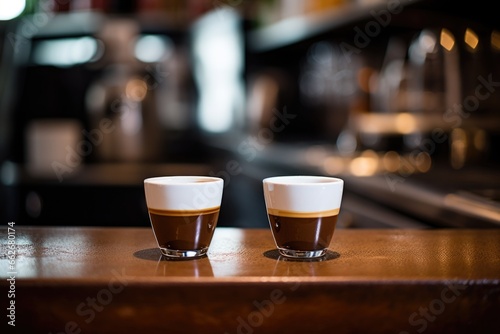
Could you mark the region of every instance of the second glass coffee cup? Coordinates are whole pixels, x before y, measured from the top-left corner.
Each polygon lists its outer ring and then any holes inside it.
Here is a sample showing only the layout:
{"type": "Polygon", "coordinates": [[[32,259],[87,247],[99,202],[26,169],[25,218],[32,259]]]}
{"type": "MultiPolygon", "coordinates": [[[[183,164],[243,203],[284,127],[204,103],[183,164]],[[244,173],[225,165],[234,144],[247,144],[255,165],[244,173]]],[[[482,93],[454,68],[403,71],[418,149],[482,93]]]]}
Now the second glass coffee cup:
{"type": "Polygon", "coordinates": [[[277,248],[282,256],[297,258],[314,258],[324,256],[330,244],[335,230],[337,220],[340,210],[344,183],[342,179],[323,176],[291,175],[293,176],[282,176],[270,177],[263,180],[264,196],[270,226],[277,248]]]}

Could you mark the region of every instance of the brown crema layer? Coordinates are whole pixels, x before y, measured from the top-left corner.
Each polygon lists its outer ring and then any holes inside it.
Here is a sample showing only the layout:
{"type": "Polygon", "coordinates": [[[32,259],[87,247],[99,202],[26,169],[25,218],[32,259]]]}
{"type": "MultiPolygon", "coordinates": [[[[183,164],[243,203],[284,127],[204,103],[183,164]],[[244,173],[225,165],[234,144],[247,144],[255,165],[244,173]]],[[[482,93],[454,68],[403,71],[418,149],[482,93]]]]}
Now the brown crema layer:
{"type": "Polygon", "coordinates": [[[148,208],[149,212],[153,214],[165,216],[185,216],[204,215],[218,212],[220,209],[220,207],[213,207],[211,208],[202,209],[196,210],[163,210],[148,208]]]}
{"type": "Polygon", "coordinates": [[[340,210],[340,208],[333,209],[324,211],[310,212],[301,212],[284,210],[268,208],[267,210],[268,214],[270,214],[276,216],[286,217],[299,218],[316,218],[334,216],[339,214],[340,210]]]}

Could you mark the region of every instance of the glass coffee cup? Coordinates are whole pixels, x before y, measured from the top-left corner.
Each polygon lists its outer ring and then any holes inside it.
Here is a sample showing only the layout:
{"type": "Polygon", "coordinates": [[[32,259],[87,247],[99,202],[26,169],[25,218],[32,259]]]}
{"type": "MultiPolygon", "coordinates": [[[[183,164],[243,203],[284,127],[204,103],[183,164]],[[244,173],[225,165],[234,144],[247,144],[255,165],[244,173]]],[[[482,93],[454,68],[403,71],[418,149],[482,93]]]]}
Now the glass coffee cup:
{"type": "Polygon", "coordinates": [[[183,258],[201,257],[207,253],[217,224],[223,191],[223,179],[215,177],[199,176],[163,176],[144,179],[145,196],[151,224],[158,246],[162,254],[168,257],[183,258]]]}
{"type": "Polygon", "coordinates": [[[296,175],[298,176],[280,176],[265,178],[263,182],[265,203],[272,234],[279,252],[283,256],[295,258],[315,258],[325,255],[333,237],[340,209],[344,184],[343,179],[321,176],[296,175]]]}

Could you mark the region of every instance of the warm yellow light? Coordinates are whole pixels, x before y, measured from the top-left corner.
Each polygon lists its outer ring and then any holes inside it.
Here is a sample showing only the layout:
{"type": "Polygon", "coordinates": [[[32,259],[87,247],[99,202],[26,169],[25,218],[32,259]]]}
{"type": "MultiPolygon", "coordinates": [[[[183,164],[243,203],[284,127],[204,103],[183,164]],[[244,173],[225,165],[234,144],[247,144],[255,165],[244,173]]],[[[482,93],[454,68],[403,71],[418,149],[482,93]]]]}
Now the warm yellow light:
{"type": "Polygon", "coordinates": [[[416,158],[416,165],[417,169],[421,172],[424,173],[429,171],[432,165],[432,160],[430,155],[426,152],[419,152],[416,158]]]}
{"type": "Polygon", "coordinates": [[[467,28],[465,33],[464,40],[467,45],[473,49],[475,49],[477,46],[479,42],[479,39],[476,33],[472,30],[468,28],[467,28]]]}
{"type": "Polygon", "coordinates": [[[140,79],[132,79],[127,83],[126,88],[126,96],[132,100],[138,102],[142,101],[145,97],[146,96],[148,87],[146,82],[140,79]]]}
{"type": "Polygon", "coordinates": [[[467,136],[466,131],[460,128],[454,128],[451,133],[451,154],[450,159],[452,167],[456,169],[459,169],[463,167],[465,163],[466,157],[467,145],[468,147],[467,136]]]}
{"type": "Polygon", "coordinates": [[[382,162],[385,169],[390,172],[395,172],[399,169],[400,165],[400,156],[397,152],[393,151],[389,151],[384,154],[382,162]]]}
{"type": "Polygon", "coordinates": [[[492,49],[497,50],[495,51],[500,51],[500,32],[499,32],[495,30],[491,33],[491,36],[490,41],[492,49]]]}
{"type": "Polygon", "coordinates": [[[395,124],[396,130],[400,133],[404,134],[408,134],[414,132],[417,128],[415,117],[408,113],[401,113],[396,116],[395,124]]]}
{"type": "Polygon", "coordinates": [[[350,171],[353,175],[358,176],[370,176],[376,173],[378,169],[379,162],[378,155],[374,151],[370,150],[366,150],[358,157],[353,159],[350,164],[350,171]]]}
{"type": "Polygon", "coordinates": [[[441,46],[445,48],[446,50],[451,51],[453,48],[455,44],[455,39],[453,35],[450,31],[446,29],[442,29],[441,32],[440,38],[440,42],[441,46]]]}

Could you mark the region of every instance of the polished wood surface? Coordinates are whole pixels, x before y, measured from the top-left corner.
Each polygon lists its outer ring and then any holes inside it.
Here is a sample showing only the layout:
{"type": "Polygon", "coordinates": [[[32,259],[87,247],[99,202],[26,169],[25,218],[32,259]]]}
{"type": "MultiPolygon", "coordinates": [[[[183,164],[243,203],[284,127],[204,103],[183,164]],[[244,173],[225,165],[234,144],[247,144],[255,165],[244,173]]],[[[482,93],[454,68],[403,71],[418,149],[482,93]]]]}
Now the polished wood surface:
{"type": "MultiPolygon", "coordinates": [[[[500,305],[500,229],[484,230],[445,229],[441,230],[358,230],[340,229],[336,231],[327,256],[316,261],[294,261],[281,258],[277,252],[269,229],[217,228],[207,257],[184,261],[167,260],[161,256],[150,228],[122,228],[18,227],[16,231],[15,283],[16,287],[16,327],[33,332],[134,333],[138,331],[184,333],[276,333],[286,329],[287,333],[376,332],[414,333],[461,332],[494,332],[499,329],[498,312],[500,305]]],[[[3,290],[8,288],[9,259],[4,255],[0,261],[3,290]]],[[[3,229],[2,254],[7,254],[7,229],[3,229]]]]}

